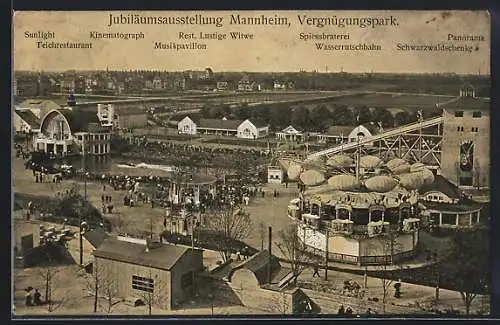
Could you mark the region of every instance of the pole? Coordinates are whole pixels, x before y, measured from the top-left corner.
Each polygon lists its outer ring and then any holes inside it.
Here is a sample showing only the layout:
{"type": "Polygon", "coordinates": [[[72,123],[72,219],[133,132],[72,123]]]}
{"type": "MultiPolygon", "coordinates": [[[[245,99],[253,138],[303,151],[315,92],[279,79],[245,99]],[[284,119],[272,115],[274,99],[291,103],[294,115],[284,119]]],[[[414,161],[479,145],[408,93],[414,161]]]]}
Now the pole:
{"type": "Polygon", "coordinates": [[[80,255],[79,253],[80,261],[80,266],[83,266],[83,245],[82,228],[81,211],[79,213],[79,230],[80,228],[79,235],[79,249],[80,255]]]}
{"type": "Polygon", "coordinates": [[[423,115],[421,110],[419,110],[419,124],[420,122],[419,129],[419,162],[423,161],[422,160],[422,143],[423,139],[422,138],[422,129],[423,115]]]}
{"type": "Polygon", "coordinates": [[[329,232],[328,228],[326,228],[325,237],[325,274],[324,278],[326,282],[328,279],[328,267],[329,251],[328,247],[329,243],[329,232]]]}
{"type": "Polygon", "coordinates": [[[271,279],[271,264],[272,258],[271,260],[272,254],[272,228],[273,227],[269,226],[268,231],[268,253],[269,251],[268,265],[267,282],[270,283],[271,279]]]}

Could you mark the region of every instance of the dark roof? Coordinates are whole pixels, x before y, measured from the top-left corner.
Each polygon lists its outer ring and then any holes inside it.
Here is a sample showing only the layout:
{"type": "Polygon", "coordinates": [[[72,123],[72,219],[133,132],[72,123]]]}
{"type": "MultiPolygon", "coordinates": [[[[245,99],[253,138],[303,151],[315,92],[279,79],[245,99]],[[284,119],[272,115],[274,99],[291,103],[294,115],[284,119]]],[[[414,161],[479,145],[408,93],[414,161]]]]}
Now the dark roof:
{"type": "MultiPolygon", "coordinates": [[[[269,251],[263,250],[249,258],[247,261],[236,267],[233,271],[239,269],[244,268],[249,270],[253,272],[261,285],[267,282],[268,269],[269,261],[269,251]]],[[[275,256],[271,256],[271,279],[276,280],[276,274],[280,272],[281,266],[278,260],[275,256]]]]}
{"type": "Polygon", "coordinates": [[[348,137],[354,128],[351,126],[343,126],[335,125],[329,127],[325,135],[338,136],[348,137]]]}
{"type": "Polygon", "coordinates": [[[375,135],[381,132],[381,129],[378,123],[373,122],[369,122],[361,125],[367,128],[372,135],[375,135]]]}
{"type": "Polygon", "coordinates": [[[40,127],[40,121],[38,117],[30,110],[16,110],[16,114],[32,128],[36,129],[40,127]]]}
{"type": "Polygon", "coordinates": [[[489,110],[491,106],[490,98],[485,98],[466,96],[460,96],[453,100],[444,103],[439,105],[439,107],[459,109],[470,109],[489,110]]]}
{"type": "Polygon", "coordinates": [[[100,124],[96,111],[90,111],[74,109],[73,110],[69,109],[60,109],[59,112],[67,119],[71,129],[71,133],[86,131],[88,130],[89,124],[93,123],[100,124]]]}
{"type": "Polygon", "coordinates": [[[440,175],[435,175],[434,182],[430,185],[421,187],[419,190],[420,195],[423,195],[428,192],[433,191],[439,191],[447,196],[452,199],[459,199],[465,196],[463,194],[459,188],[442,176],[440,175]]]}
{"type": "Polygon", "coordinates": [[[250,118],[252,119],[248,119],[255,127],[260,128],[264,127],[269,126],[269,123],[265,122],[263,119],[257,118],[250,118]]]}
{"type": "Polygon", "coordinates": [[[243,121],[239,120],[234,120],[212,119],[200,119],[199,124],[197,124],[197,127],[200,128],[218,129],[221,130],[234,130],[236,131],[238,127],[243,121]]]}
{"type": "Polygon", "coordinates": [[[104,230],[100,229],[93,229],[95,230],[91,230],[84,233],[84,236],[90,244],[96,248],[98,248],[109,236],[104,230]]]}
{"type": "Polygon", "coordinates": [[[191,249],[187,247],[170,244],[157,244],[158,247],[150,248],[148,252],[145,251],[145,245],[125,241],[112,238],[107,238],[92,254],[97,257],[119,261],[126,263],[139,265],[166,270],[171,270],[182,256],[191,249]]]}

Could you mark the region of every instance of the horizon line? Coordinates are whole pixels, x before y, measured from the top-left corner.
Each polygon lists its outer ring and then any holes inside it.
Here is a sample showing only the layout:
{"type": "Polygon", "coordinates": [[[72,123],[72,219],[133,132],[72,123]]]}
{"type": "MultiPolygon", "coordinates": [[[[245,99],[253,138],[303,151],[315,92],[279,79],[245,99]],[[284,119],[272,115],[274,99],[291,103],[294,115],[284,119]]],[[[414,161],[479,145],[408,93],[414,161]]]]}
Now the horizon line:
{"type": "MultiPolygon", "coordinates": [[[[466,76],[472,76],[491,77],[491,73],[468,73],[446,72],[385,72],[381,71],[377,72],[372,71],[368,72],[355,72],[339,71],[335,72],[315,71],[261,71],[239,70],[232,70],[213,72],[214,74],[227,73],[261,73],[289,74],[293,73],[298,74],[298,73],[311,74],[330,74],[359,75],[363,74],[388,75],[431,75],[466,76]]],[[[155,72],[180,73],[185,72],[204,71],[205,69],[168,70],[154,69],[77,69],[55,70],[45,70],[41,69],[35,70],[25,70],[20,69],[16,70],[11,70],[15,73],[20,72],[43,73],[57,73],[80,72],[155,72]]]]}

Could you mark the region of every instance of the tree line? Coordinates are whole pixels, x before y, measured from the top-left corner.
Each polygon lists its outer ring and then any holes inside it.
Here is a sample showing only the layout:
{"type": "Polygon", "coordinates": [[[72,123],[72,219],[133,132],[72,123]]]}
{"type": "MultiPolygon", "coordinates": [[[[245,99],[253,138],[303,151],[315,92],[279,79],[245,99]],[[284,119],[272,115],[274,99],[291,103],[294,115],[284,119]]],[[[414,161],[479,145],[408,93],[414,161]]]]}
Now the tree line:
{"type": "MultiPolygon", "coordinates": [[[[345,105],[333,105],[319,104],[314,107],[299,106],[294,108],[287,104],[275,104],[271,106],[258,106],[250,107],[247,105],[243,105],[236,107],[230,107],[229,105],[215,106],[205,106],[201,109],[199,117],[206,118],[223,118],[243,120],[248,119],[260,119],[268,123],[272,130],[279,130],[291,125],[298,129],[310,131],[321,132],[327,131],[330,126],[340,125],[343,126],[353,126],[373,122],[379,124],[384,128],[392,128],[418,121],[418,112],[399,111],[394,114],[386,108],[380,107],[371,108],[365,105],[352,108],[345,105]]],[[[423,110],[423,119],[441,115],[441,109],[435,108],[433,109],[423,110]]]]}

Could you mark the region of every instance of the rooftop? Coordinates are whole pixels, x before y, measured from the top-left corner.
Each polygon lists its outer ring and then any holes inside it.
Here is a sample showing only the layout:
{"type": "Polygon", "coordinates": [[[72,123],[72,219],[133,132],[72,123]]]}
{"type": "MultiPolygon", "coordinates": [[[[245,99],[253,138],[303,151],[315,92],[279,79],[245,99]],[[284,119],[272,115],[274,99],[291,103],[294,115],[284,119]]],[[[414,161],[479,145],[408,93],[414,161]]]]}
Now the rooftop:
{"type": "MultiPolygon", "coordinates": [[[[231,273],[238,269],[245,268],[253,272],[261,285],[267,283],[267,275],[270,256],[269,250],[264,250],[255,254],[247,260],[233,268],[231,273]]],[[[279,282],[284,276],[281,271],[281,266],[278,260],[275,256],[271,256],[271,282],[279,282]],[[281,278],[276,279],[281,276],[281,278]]]]}
{"type": "Polygon", "coordinates": [[[263,120],[259,118],[250,118],[252,119],[248,119],[255,127],[260,128],[265,127],[269,125],[269,123],[268,123],[263,120]]]}
{"type": "Polygon", "coordinates": [[[171,270],[177,263],[182,256],[192,248],[165,243],[161,244],[149,249],[146,253],[146,247],[142,244],[119,240],[115,238],[107,238],[93,253],[94,256],[132,264],[144,266],[165,270],[171,270]]]}
{"type": "Polygon", "coordinates": [[[28,109],[23,109],[25,110],[17,110],[15,111],[18,116],[32,128],[34,129],[38,129],[40,127],[40,123],[39,119],[32,111],[28,109]]]}
{"type": "Polygon", "coordinates": [[[419,190],[419,195],[424,195],[428,192],[435,191],[439,191],[447,196],[452,199],[460,199],[464,196],[460,189],[441,175],[435,175],[434,182],[430,185],[421,187],[419,190]]]}
{"type": "Polygon", "coordinates": [[[199,128],[215,129],[222,130],[232,130],[236,131],[238,127],[243,121],[239,120],[233,120],[213,119],[200,119],[199,124],[196,126],[199,128]]]}
{"type": "Polygon", "coordinates": [[[489,98],[485,98],[468,96],[461,96],[454,99],[444,103],[440,104],[439,107],[443,107],[445,109],[450,108],[455,109],[470,109],[489,110],[491,106],[491,102],[489,98]]]}
{"type": "Polygon", "coordinates": [[[100,229],[94,229],[84,233],[84,236],[90,244],[96,248],[100,246],[109,236],[104,230],[100,229]]]}
{"type": "Polygon", "coordinates": [[[71,129],[71,133],[87,131],[90,123],[101,124],[97,116],[96,112],[88,111],[77,109],[59,109],[58,111],[67,119],[71,129]]]}

